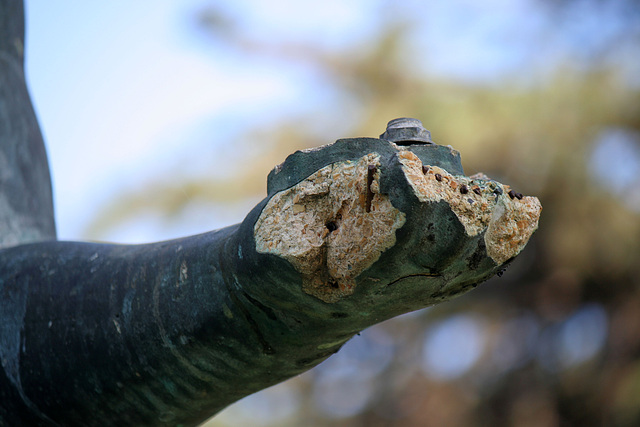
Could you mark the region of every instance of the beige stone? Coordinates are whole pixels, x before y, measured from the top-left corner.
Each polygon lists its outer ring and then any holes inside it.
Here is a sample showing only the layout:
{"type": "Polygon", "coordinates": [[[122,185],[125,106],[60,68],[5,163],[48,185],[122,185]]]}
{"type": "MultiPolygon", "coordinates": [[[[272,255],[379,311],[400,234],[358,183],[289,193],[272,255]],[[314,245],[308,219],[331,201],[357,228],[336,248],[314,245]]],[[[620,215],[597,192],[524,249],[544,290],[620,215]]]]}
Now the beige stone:
{"type": "MultiPolygon", "coordinates": [[[[370,153],[357,160],[337,162],[322,168],[301,182],[274,195],[264,208],[254,226],[254,234],[257,251],[284,257],[302,275],[304,291],[326,302],[334,302],[354,292],[357,277],[379,259],[380,255],[395,244],[397,230],[405,223],[406,215],[394,207],[387,196],[380,193],[380,159],[378,154],[370,153]]],[[[508,194],[509,187],[491,180],[485,174],[477,174],[471,177],[453,175],[438,166],[424,165],[418,157],[410,151],[397,147],[402,170],[410,186],[421,203],[446,202],[462,225],[467,235],[471,237],[484,233],[487,254],[498,265],[519,254],[537,227],[541,209],[540,203],[536,197],[511,198],[508,194]]]]}
{"type": "Polygon", "coordinates": [[[387,196],[379,194],[379,156],[373,152],[356,161],[338,162],[323,168],[296,185],[273,196],[263,210],[254,227],[254,233],[257,251],[281,256],[286,259],[302,274],[304,291],[327,302],[333,302],[354,292],[355,278],[378,259],[381,253],[395,244],[395,231],[405,223],[405,214],[393,207],[387,196]],[[370,186],[368,186],[368,169],[370,165],[377,166],[370,186]],[[371,198],[369,213],[366,209],[368,192],[371,198]]]}
{"type": "Polygon", "coordinates": [[[428,165],[427,173],[423,173],[423,164],[415,154],[409,151],[404,151],[398,154],[404,173],[419,200],[423,203],[445,201],[451,208],[469,236],[475,236],[486,231],[484,238],[488,255],[499,265],[518,254],[522,250],[537,227],[542,207],[538,199],[534,197],[512,198],[508,195],[509,187],[496,182],[481,173],[468,177],[451,175],[447,171],[436,166],[428,165]],[[467,191],[464,195],[459,188],[466,186],[467,191]],[[499,193],[494,192],[498,188],[502,189],[499,193]],[[440,180],[436,179],[436,174],[440,175],[440,180]]]}

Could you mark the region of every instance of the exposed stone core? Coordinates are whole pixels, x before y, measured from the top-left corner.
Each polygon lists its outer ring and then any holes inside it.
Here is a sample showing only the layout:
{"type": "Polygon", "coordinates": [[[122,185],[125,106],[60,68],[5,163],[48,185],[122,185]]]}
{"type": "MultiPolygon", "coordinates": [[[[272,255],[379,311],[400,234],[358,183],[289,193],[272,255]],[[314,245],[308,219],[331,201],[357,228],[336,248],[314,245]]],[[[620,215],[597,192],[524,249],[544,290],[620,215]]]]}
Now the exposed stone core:
{"type": "MultiPolygon", "coordinates": [[[[357,277],[379,259],[380,255],[396,243],[396,231],[405,223],[406,215],[392,205],[388,196],[380,193],[380,155],[370,152],[357,160],[337,162],[320,169],[301,182],[274,195],[263,209],[253,228],[257,251],[283,257],[302,275],[304,291],[328,303],[337,301],[354,292],[357,277]]],[[[402,172],[420,203],[446,202],[464,228],[468,237],[483,235],[487,255],[499,266],[514,257],[523,249],[533,232],[537,229],[541,206],[537,198],[524,196],[482,174],[471,176],[453,175],[439,166],[424,164],[415,153],[397,146],[402,172]]]]}
{"type": "Polygon", "coordinates": [[[444,201],[448,203],[469,236],[475,236],[483,232],[488,256],[499,265],[514,257],[522,250],[537,227],[542,207],[537,198],[526,196],[515,197],[509,195],[510,187],[491,180],[485,174],[478,174],[471,177],[452,175],[438,166],[424,165],[416,155],[409,151],[402,151],[398,154],[403,171],[420,202],[435,202],[444,201]]]}
{"type": "Polygon", "coordinates": [[[371,152],[356,161],[344,161],[325,166],[298,184],[274,195],[264,208],[254,227],[254,233],[257,252],[277,255],[286,259],[302,274],[304,291],[326,302],[334,302],[354,292],[355,278],[377,260],[382,252],[393,246],[396,240],[395,233],[405,222],[405,214],[393,207],[387,195],[380,194],[380,156],[371,152]]]}

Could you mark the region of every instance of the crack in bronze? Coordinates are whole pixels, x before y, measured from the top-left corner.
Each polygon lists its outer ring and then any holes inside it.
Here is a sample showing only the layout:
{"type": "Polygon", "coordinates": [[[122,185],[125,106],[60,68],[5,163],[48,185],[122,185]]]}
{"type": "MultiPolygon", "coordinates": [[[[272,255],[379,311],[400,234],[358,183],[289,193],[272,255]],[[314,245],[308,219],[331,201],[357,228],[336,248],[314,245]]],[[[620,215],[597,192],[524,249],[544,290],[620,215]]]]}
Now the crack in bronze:
{"type": "Polygon", "coordinates": [[[433,274],[422,273],[418,274],[413,274],[405,276],[402,277],[397,279],[392,282],[391,282],[386,286],[391,286],[400,281],[407,278],[414,277],[431,277],[433,278],[438,277],[442,277],[441,274],[433,274]]]}
{"type": "Polygon", "coordinates": [[[369,165],[367,172],[367,186],[366,188],[367,192],[366,197],[366,202],[365,209],[368,214],[371,210],[372,201],[374,194],[371,188],[374,178],[375,172],[376,174],[377,169],[375,165],[369,165]]]}

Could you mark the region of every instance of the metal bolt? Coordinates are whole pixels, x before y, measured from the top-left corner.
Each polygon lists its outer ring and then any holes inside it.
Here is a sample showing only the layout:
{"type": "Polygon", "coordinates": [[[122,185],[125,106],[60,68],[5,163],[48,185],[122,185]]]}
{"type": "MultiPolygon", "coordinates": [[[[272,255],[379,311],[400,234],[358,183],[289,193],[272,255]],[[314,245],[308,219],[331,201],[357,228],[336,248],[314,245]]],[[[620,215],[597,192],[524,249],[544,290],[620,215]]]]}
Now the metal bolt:
{"type": "Polygon", "coordinates": [[[388,122],[386,130],[380,137],[380,139],[384,139],[396,143],[396,144],[405,146],[417,144],[433,144],[431,138],[430,131],[426,130],[420,120],[412,118],[398,118],[388,122]]]}

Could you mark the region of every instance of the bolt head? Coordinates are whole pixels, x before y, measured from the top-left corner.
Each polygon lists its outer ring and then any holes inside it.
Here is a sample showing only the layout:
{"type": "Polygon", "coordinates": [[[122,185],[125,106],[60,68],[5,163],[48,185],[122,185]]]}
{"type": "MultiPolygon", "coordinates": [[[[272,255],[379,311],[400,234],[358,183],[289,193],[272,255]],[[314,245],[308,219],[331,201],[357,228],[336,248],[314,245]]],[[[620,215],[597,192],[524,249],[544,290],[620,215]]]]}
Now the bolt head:
{"type": "Polygon", "coordinates": [[[398,118],[388,122],[386,131],[380,136],[380,139],[384,139],[395,143],[399,145],[432,144],[430,132],[425,129],[420,120],[412,118],[398,118]]]}

